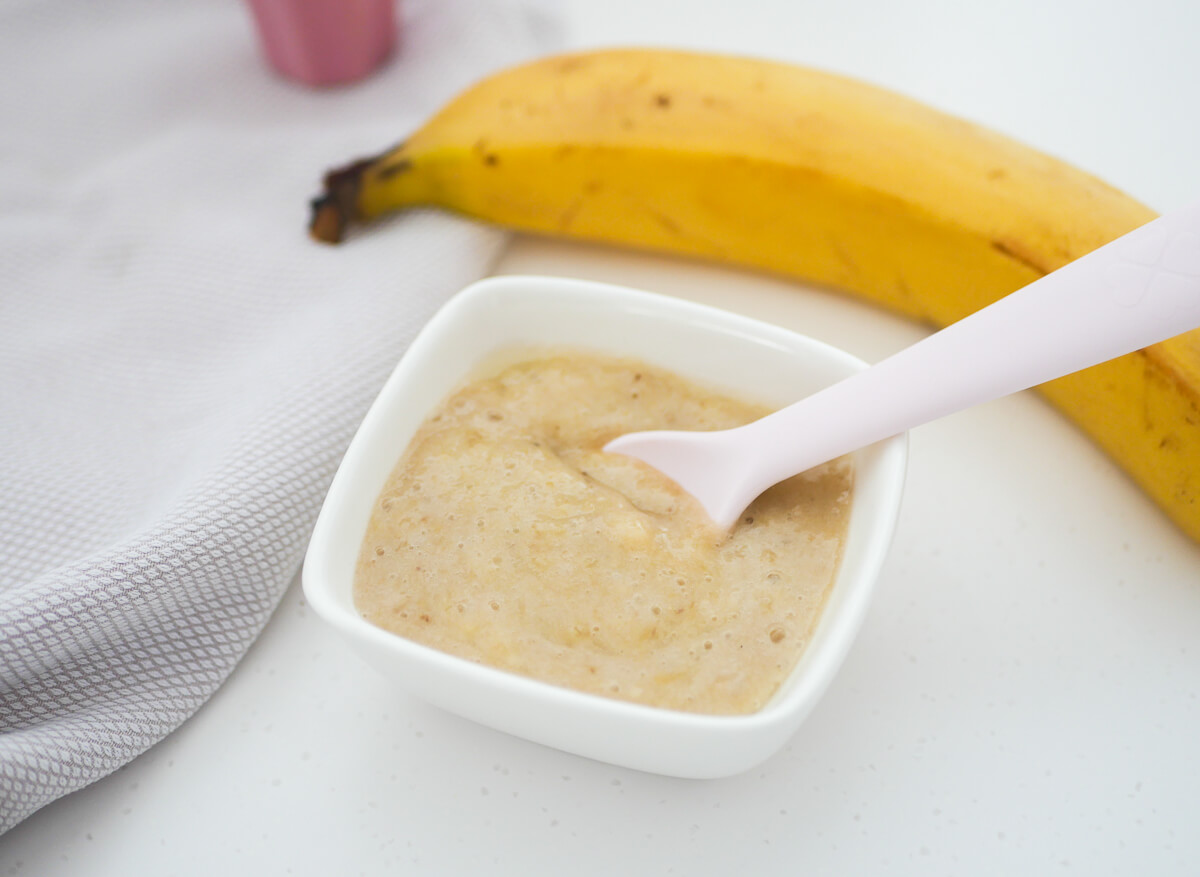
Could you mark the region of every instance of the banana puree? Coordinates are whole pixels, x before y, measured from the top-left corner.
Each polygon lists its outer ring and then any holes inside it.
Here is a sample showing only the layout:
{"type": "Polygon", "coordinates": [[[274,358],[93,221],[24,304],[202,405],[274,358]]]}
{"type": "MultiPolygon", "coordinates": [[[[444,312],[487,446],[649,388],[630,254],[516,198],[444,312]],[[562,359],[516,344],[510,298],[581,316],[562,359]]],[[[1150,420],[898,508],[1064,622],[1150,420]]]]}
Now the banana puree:
{"type": "Polygon", "coordinates": [[[650,705],[703,713],[744,714],[762,708],[788,674],[804,649],[839,565],[850,509],[853,473],[847,460],[834,461],[774,487],[753,503],[730,534],[717,532],[697,503],[664,476],[641,462],[600,450],[609,440],[626,432],[653,428],[718,429],[743,424],[768,410],[712,394],[664,371],[633,361],[574,353],[523,362],[453,393],[421,426],[376,502],[358,561],[354,590],[356,607],[372,623],[412,640],[461,657],[578,690],[650,705]]]}

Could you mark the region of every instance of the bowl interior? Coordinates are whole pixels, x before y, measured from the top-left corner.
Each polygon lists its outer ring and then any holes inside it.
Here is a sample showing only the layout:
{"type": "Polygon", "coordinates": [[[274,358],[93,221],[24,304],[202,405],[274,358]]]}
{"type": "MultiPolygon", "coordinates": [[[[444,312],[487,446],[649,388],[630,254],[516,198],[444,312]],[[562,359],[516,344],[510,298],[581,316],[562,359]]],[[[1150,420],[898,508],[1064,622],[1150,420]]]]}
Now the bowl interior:
{"type": "MultiPolygon", "coordinates": [[[[865,367],[861,361],[844,352],[780,328],[688,302],[612,286],[553,278],[503,277],[481,281],[456,296],[429,323],[400,362],[361,425],[330,488],[305,561],[304,590],[314,610],[349,634],[376,637],[379,631],[359,616],[351,601],[354,569],[373,503],[399,457],[429,410],[464,382],[519,358],[520,350],[576,348],[634,357],[676,372],[719,391],[780,407],[865,367]]],[[[903,436],[857,451],[855,496],[841,569],[808,648],[787,681],[756,717],[805,708],[820,694],[845,655],[865,613],[875,579],[891,539],[902,488],[906,443],[903,436]]],[[[746,717],[704,717],[708,720],[730,722],[746,717]]]]}

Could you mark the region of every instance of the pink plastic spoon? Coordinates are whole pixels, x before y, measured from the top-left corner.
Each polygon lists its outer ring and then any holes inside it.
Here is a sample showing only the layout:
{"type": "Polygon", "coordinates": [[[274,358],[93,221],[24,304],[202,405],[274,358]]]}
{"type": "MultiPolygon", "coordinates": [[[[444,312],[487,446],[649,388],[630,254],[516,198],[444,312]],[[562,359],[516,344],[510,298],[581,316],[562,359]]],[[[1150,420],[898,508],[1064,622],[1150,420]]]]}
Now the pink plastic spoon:
{"type": "Polygon", "coordinates": [[[1200,327],[1200,207],[1200,203],[1156,219],[869,368],[744,427],[716,432],[652,431],[622,435],[604,449],[638,458],[661,471],[694,496],[717,525],[729,529],[752,500],[773,484],[846,453],[971,406],[1025,389],[1200,327]]]}

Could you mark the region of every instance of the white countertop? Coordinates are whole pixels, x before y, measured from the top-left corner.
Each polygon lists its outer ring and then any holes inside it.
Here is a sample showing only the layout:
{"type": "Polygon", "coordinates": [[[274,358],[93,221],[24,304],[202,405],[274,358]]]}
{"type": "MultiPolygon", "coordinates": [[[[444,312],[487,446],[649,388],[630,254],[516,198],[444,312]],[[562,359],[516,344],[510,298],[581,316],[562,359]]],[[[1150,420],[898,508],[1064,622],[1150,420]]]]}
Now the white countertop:
{"type": "MultiPolygon", "coordinates": [[[[0,839],[0,875],[339,874],[823,874],[1195,873],[1200,837],[1200,547],[1185,538],[1088,441],[1034,394],[1021,394],[944,420],[913,433],[906,503],[875,604],[848,660],[823,701],[785,750],[748,775],[708,782],[667,779],[590,762],[478,727],[396,692],[319,624],[294,584],[264,634],[218,694],[176,733],[115,775],[47,807],[0,839]]],[[[1021,0],[1003,5],[930,1],[675,3],[664,0],[571,0],[563,5],[570,45],[667,44],[765,55],[826,67],[881,83],[1065,157],[1163,211],[1200,197],[1199,7],[1187,0],[1122,4],[1021,0]]],[[[921,337],[925,330],[847,299],[747,273],[594,247],[517,238],[497,269],[501,273],[550,273],[618,282],[714,304],[784,325],[875,360],[921,337]]]]}

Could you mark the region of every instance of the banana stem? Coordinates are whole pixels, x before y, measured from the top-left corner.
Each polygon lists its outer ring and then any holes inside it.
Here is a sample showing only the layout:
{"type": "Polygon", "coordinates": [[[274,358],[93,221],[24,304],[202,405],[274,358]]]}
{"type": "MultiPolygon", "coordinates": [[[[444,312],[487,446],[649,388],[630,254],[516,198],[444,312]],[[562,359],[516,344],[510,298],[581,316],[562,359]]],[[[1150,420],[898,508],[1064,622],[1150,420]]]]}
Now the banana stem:
{"type": "Polygon", "coordinates": [[[346,229],[350,223],[359,218],[358,200],[364,174],[378,159],[373,157],[359,160],[342,168],[328,172],[324,179],[324,193],[311,201],[310,234],[315,240],[330,244],[340,243],[344,238],[346,229]]]}

